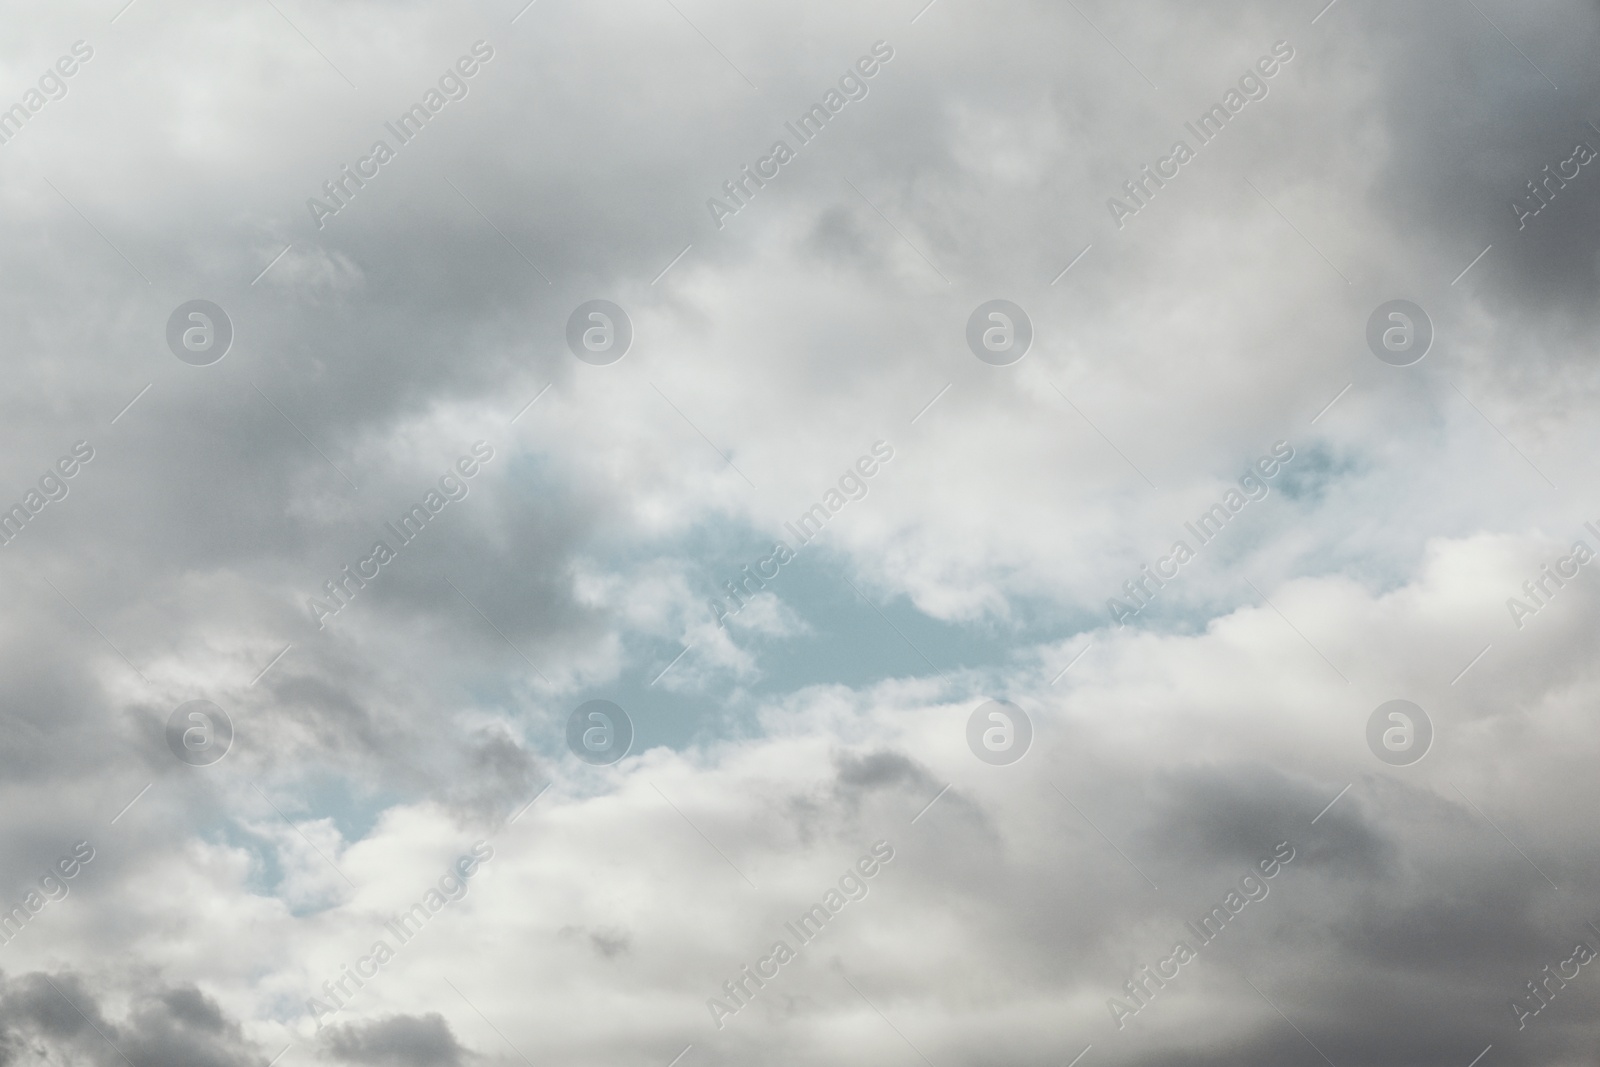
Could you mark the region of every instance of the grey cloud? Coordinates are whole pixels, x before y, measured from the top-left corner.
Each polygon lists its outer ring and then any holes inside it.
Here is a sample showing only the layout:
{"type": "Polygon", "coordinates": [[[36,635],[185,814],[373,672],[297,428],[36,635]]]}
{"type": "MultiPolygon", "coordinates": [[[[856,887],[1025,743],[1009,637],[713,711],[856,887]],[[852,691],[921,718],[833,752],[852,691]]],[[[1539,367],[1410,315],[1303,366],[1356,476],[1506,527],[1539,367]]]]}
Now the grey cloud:
{"type": "MultiPolygon", "coordinates": [[[[6,848],[25,873],[93,825],[105,856],[6,951],[128,970],[33,973],[0,981],[3,1063],[122,1061],[214,1067],[265,1063],[312,973],[393,911],[388,891],[462,834],[552,790],[502,837],[472,893],[394,961],[317,1048],[328,1061],[380,1067],[460,1067],[483,1020],[432,985],[465,961],[480,969],[484,1017],[561,1063],[709,1064],[882,1062],[917,1051],[942,1067],[965,1063],[1142,1063],[1320,1062],[1448,1065],[1577,1062],[1595,1043],[1583,978],[1522,1034],[1506,1002],[1587,927],[1582,888],[1600,869],[1589,839],[1593,613],[1580,583],[1524,632],[1506,628],[1497,559],[1467,552],[1424,578],[1419,545],[1574,530],[1594,488],[1587,467],[1600,176],[1584,171],[1520,234],[1506,202],[1593,121],[1595,5],[1477,0],[1514,46],[1469,4],[1375,2],[1214,4],[822,5],[786,13],[725,2],[537,5],[348,3],[208,12],[141,2],[121,14],[69,3],[24,17],[2,51],[13,72],[92,29],[99,54],[72,89],[6,145],[8,392],[0,407],[0,503],[16,499],[71,441],[92,439],[98,456],[2,553],[8,609],[0,650],[6,848]],[[676,580],[755,527],[767,539],[880,432],[898,457],[817,547],[871,578],[885,641],[936,639],[980,661],[939,699],[1063,639],[1088,657],[1038,690],[1037,751],[1007,769],[971,761],[949,709],[908,711],[907,681],[774,692],[773,656],[813,657],[799,672],[832,683],[845,669],[797,636],[749,644],[754,665],[723,687],[676,580]],[[1170,543],[1198,495],[1281,436],[1301,450],[1277,492],[1164,592],[1171,629],[1103,626],[1115,562],[1170,543]],[[478,36],[494,41],[496,61],[323,230],[303,202],[478,36]],[[1300,50],[1292,67],[1121,231],[1104,204],[1278,37],[1300,50]],[[1119,1037],[1103,1003],[1280,840],[1297,860],[1119,1037]],[[790,901],[814,900],[880,838],[897,856],[725,1030],[708,1029],[704,1000],[781,936],[790,901]],[[896,59],[723,230],[704,203],[877,38],[893,41],[896,59]],[[636,752],[615,768],[576,766],[558,729],[576,691],[625,687],[642,732],[682,713],[726,724],[731,741],[636,752]],[[304,607],[479,436],[496,445],[496,462],[320,632],[304,607]],[[290,905],[258,816],[300,849],[256,787],[297,820],[334,818],[359,881],[313,909],[290,905]],[[1410,685],[1438,712],[1439,750],[1405,774],[1371,765],[1355,728],[1371,692],[1410,685]],[[1436,310],[1439,349],[1407,374],[1372,361],[1360,330],[1376,301],[1406,294],[1436,310]],[[204,695],[235,712],[237,749],[204,771],[174,762],[160,730],[177,701],[204,695]],[[999,295],[1024,303],[1038,327],[1035,351],[1006,372],[974,361],[961,339],[972,306],[999,295]],[[626,304],[638,329],[625,361],[592,368],[565,351],[565,316],[592,296],[626,304]],[[166,314],[195,295],[223,303],[238,333],[222,363],[191,368],[164,350],[166,314]],[[1507,445],[1569,464],[1551,494],[1507,445]],[[1449,678],[1491,639],[1493,650],[1458,686],[1449,678]],[[1491,241],[1495,248],[1458,287],[1450,279],[1491,241]],[[1456,781],[1480,799],[1494,826],[1451,792],[1456,781]],[[193,979],[151,983],[153,959],[193,979]]],[[[851,625],[795,582],[773,592],[815,634],[851,625]]]]}
{"type": "Polygon", "coordinates": [[[423,1015],[394,1015],[363,1024],[343,1024],[331,1028],[325,1042],[333,1057],[342,1062],[380,1067],[459,1067],[467,1053],[459,1044],[445,1018],[436,1012],[423,1015]]]}
{"type": "Polygon", "coordinates": [[[136,997],[127,1018],[120,1023],[104,1017],[97,997],[81,977],[70,973],[47,974],[36,972],[9,979],[0,978],[0,1048],[4,1049],[3,1063],[49,1062],[60,1056],[64,1062],[122,1063],[124,1056],[137,1063],[160,1063],[183,1067],[252,1067],[260,1062],[260,1050],[243,1036],[238,1021],[227,1017],[216,1003],[191,985],[144,991],[136,997]]]}
{"type": "Polygon", "coordinates": [[[532,754],[503,732],[493,731],[481,734],[473,740],[449,794],[462,814],[487,822],[510,814],[536,794],[542,775],[540,765],[532,754]]]}
{"type": "MultiPolygon", "coordinates": [[[[1348,66],[1362,53],[1374,60],[1386,136],[1372,204],[1435,261],[1454,255],[1462,268],[1488,245],[1494,246],[1472,277],[1471,289],[1507,320],[1500,328],[1509,335],[1544,343],[1524,346],[1527,357],[1542,347],[1544,359],[1563,351],[1593,323],[1591,293],[1600,265],[1585,235],[1600,219],[1600,183],[1587,165],[1569,182],[1557,177],[1548,190],[1549,205],[1520,227],[1513,200],[1538,205],[1527,183],[1546,181],[1545,167],[1566,159],[1580,140],[1600,152],[1600,140],[1585,105],[1597,88],[1592,66],[1583,59],[1600,31],[1600,20],[1592,4],[1569,2],[1532,9],[1498,3],[1471,7],[1433,1],[1382,12],[1356,7],[1330,58],[1348,66]]],[[[1527,369],[1500,369],[1505,386],[1526,383],[1527,369]]],[[[1442,304],[1452,273],[1425,287],[1442,304]]]]}
{"type": "Polygon", "coordinates": [[[602,958],[612,960],[630,953],[634,937],[630,931],[620,928],[606,928],[592,929],[569,926],[559,930],[560,935],[583,936],[595,953],[602,958]]]}
{"type": "Polygon", "coordinates": [[[1247,868],[1285,840],[1300,853],[1300,864],[1324,867],[1330,876],[1380,880],[1393,875],[1397,858],[1394,843],[1359,801],[1340,800],[1344,807],[1332,809],[1313,829],[1311,821],[1341,791],[1339,786],[1300,779],[1261,764],[1236,764],[1225,766],[1193,766],[1168,772],[1157,779],[1150,834],[1158,850],[1188,866],[1203,864],[1247,868]]]}
{"type": "Polygon", "coordinates": [[[934,783],[933,776],[904,755],[893,751],[876,751],[860,754],[846,751],[836,754],[834,761],[837,770],[836,791],[842,798],[890,788],[925,787],[934,783]]]}

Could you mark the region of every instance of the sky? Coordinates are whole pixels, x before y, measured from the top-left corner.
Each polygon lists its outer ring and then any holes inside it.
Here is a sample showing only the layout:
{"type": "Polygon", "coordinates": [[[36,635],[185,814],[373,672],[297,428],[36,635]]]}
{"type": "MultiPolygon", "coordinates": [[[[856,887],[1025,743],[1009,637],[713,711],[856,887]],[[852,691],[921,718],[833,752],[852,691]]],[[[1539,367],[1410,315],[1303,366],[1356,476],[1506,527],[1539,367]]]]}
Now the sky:
{"type": "Polygon", "coordinates": [[[887,2],[249,0],[232,5],[71,0],[0,8],[0,313],[7,325],[0,464],[0,1067],[473,1067],[721,1065],[1551,1067],[1590,1063],[1600,1030],[1600,847],[1595,843],[1600,525],[1596,286],[1600,284],[1600,8],[1578,0],[887,2]]]}

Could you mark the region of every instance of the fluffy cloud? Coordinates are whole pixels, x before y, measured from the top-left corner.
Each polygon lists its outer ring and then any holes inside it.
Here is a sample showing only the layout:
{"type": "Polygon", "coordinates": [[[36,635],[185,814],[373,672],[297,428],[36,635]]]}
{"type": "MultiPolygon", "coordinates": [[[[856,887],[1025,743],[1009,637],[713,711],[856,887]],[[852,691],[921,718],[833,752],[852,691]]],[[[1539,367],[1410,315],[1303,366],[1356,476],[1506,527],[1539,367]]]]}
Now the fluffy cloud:
{"type": "Polygon", "coordinates": [[[1592,5],[1276,5],[814,5],[796,18],[729,3],[425,7],[350,0],[205,12],[60,4],[22,19],[0,48],[0,69],[27,116],[3,146],[8,390],[0,403],[0,500],[21,502],[55,458],[87,440],[96,457],[2,549],[11,609],[0,624],[7,908],[76,840],[97,857],[0,949],[4,1062],[336,1062],[407,1067],[487,1062],[1071,1062],[1335,1062],[1574,1063],[1595,1040],[1580,976],[1526,985],[1600,936],[1582,895],[1600,863],[1586,826],[1597,745],[1589,567],[1557,584],[1541,569],[1597,535],[1592,324],[1600,176],[1548,176],[1594,128],[1592,5]],[[894,58],[720,228],[705,205],[879,41],[894,58]],[[305,204],[464,56],[492,51],[467,88],[319,228],[305,204]],[[1295,459],[1124,626],[1107,609],[1278,441],[1295,459]],[[1121,227],[1106,203],[1274,47],[1293,58],[1121,227]],[[1296,857],[1120,1029],[1109,1005],[1280,842],[1296,857]],[[894,852],[850,904],[720,1021],[708,1009],[879,841],[894,852]],[[592,697],[621,703],[636,728],[631,754],[612,767],[578,762],[566,749],[567,715],[592,697]],[[1426,360],[1399,369],[1366,351],[1367,316],[1396,297],[1422,304],[1437,335],[1426,360]],[[1036,337],[1022,362],[991,367],[966,349],[966,317],[997,296],[1025,307],[1036,337]],[[227,357],[197,368],[166,351],[167,316],[197,296],[221,303],[235,327],[227,357]],[[594,297],[624,306],[635,335],[626,359],[595,367],[565,350],[567,315],[594,297]],[[1366,748],[1367,716],[1395,697],[1424,707],[1436,734],[1424,761],[1394,768],[1366,748]],[[967,750],[967,716],[989,697],[1027,709],[1035,740],[1022,762],[994,767],[967,750]],[[220,764],[189,766],[168,748],[167,716],[193,698],[224,706],[237,736],[220,764]],[[388,528],[479,441],[494,457],[403,546],[388,528]],[[880,440],[894,455],[807,545],[789,528],[880,440]],[[724,620],[709,606],[782,538],[796,554],[724,620]],[[30,111],[27,90],[77,40],[94,50],[59,98],[30,111]],[[383,539],[396,554],[359,588],[341,572],[383,539]],[[494,854],[456,891],[435,888],[480,843],[494,854]],[[388,924],[420,904],[428,922],[404,940],[388,924]],[[349,602],[318,620],[333,583],[349,602]]]}

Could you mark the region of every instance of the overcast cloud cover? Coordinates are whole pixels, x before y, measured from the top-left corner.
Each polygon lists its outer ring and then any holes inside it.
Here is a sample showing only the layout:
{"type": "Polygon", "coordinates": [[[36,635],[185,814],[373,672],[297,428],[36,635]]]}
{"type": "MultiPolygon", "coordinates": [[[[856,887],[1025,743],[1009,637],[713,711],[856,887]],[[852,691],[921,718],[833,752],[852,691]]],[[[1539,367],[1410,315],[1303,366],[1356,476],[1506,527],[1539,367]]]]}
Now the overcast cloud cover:
{"type": "Polygon", "coordinates": [[[1600,274],[1600,8],[1590,0],[902,2],[243,0],[67,0],[0,8],[0,295],[6,370],[0,436],[0,715],[0,1066],[977,1065],[1592,1065],[1600,1042],[1597,594],[1600,274]]]}

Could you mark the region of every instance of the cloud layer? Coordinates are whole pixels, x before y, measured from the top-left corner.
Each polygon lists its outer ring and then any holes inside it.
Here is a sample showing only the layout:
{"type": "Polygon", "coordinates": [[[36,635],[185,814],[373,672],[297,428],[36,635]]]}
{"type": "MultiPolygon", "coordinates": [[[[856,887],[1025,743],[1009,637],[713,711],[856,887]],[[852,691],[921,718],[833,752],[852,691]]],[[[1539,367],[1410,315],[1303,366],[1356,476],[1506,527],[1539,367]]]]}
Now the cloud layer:
{"type": "Polygon", "coordinates": [[[0,562],[12,608],[0,623],[0,844],[0,1064],[376,1065],[837,1063],[1550,1065],[1584,1062],[1597,1037],[1584,950],[1600,953],[1596,885],[1593,566],[1600,540],[1593,332],[1600,188],[1592,3],[1263,4],[813,4],[789,12],[721,2],[246,5],[214,12],[139,1],[17,13],[0,49],[1,311],[12,328],[0,434],[0,562]],[[974,351],[989,300],[1020,306],[1033,340],[1020,360],[974,351]],[[221,357],[185,309],[195,299],[221,306],[233,336],[221,357]],[[1371,331],[1432,333],[1422,359],[1372,350],[1371,331]],[[69,878],[56,864],[82,842],[95,855],[69,878]],[[1393,300],[1420,305],[1426,323],[1384,317],[1393,300]],[[1376,714],[1390,700],[1411,701],[1426,721],[1376,714]],[[1008,700],[1028,722],[986,718],[989,700],[1008,700]],[[619,306],[627,323],[587,316],[593,300],[619,306]],[[203,699],[229,718],[177,715],[203,699]]]}

